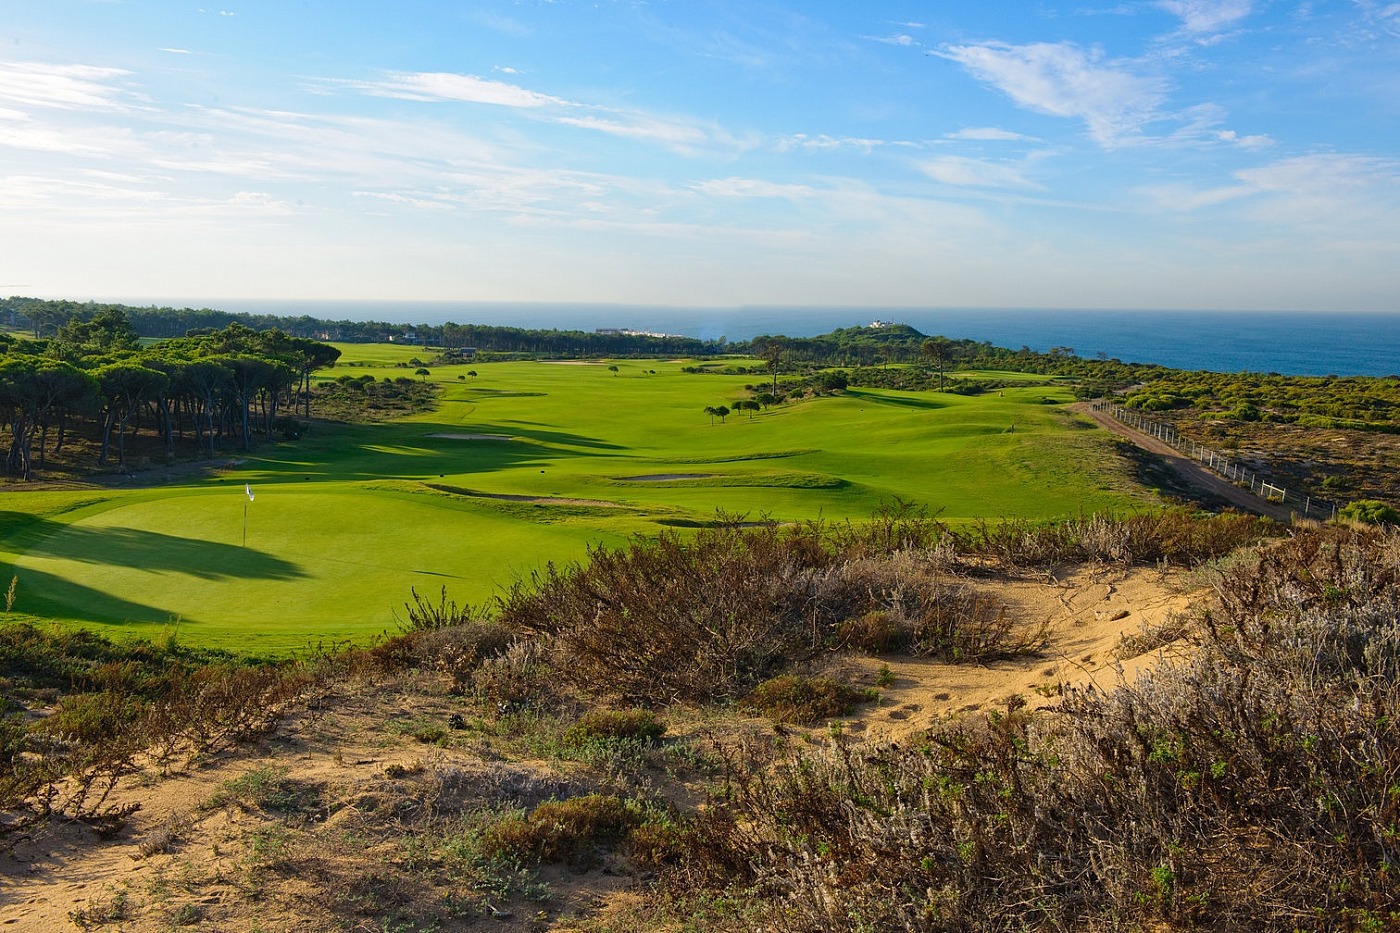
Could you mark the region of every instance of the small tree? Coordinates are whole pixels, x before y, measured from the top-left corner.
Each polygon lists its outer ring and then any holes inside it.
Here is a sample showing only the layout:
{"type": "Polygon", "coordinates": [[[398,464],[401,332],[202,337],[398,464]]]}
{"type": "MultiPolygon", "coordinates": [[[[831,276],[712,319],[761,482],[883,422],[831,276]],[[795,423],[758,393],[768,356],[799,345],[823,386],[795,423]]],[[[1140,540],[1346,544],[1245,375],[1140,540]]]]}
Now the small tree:
{"type": "Polygon", "coordinates": [[[1338,514],[1342,519],[1375,525],[1393,525],[1400,524],[1400,511],[1380,500],[1368,499],[1362,499],[1351,502],[1342,508],[1338,514]]]}
{"type": "Polygon", "coordinates": [[[616,377],[619,372],[619,368],[616,364],[612,364],[607,367],[610,372],[616,377]]]}
{"type": "Polygon", "coordinates": [[[772,394],[777,396],[777,378],[783,355],[787,349],[788,345],[786,338],[782,337],[761,336],[754,339],[751,345],[754,353],[765,360],[772,375],[772,394]]]}
{"type": "Polygon", "coordinates": [[[939,391],[943,391],[945,386],[944,374],[946,365],[951,356],[952,344],[946,337],[939,336],[925,340],[921,346],[921,353],[935,363],[939,378],[939,391]]]}
{"type": "Polygon", "coordinates": [[[722,405],[715,408],[714,411],[715,416],[719,418],[722,424],[724,420],[731,412],[727,406],[722,405]]]}
{"type": "Polygon", "coordinates": [[[428,374],[429,376],[431,371],[426,368],[420,367],[415,370],[415,375],[419,375],[425,383],[428,374]]]}

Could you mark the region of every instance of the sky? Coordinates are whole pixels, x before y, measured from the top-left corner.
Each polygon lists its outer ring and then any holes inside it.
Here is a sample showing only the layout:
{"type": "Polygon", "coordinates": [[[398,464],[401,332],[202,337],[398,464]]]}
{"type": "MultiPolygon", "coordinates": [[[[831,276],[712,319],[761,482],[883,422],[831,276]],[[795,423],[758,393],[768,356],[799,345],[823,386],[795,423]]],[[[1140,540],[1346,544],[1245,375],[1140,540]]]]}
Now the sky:
{"type": "Polygon", "coordinates": [[[990,2],[805,0],[222,0],[0,0],[0,294],[107,300],[342,299],[611,303],[684,307],[797,306],[1400,310],[1400,1],[1198,0],[990,2]]]}

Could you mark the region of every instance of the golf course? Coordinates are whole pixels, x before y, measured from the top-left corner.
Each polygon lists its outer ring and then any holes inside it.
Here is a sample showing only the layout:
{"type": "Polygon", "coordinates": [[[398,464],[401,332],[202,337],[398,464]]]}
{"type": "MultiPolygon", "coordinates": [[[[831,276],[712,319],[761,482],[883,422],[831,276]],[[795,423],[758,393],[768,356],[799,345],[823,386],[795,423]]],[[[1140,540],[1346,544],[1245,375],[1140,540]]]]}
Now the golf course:
{"type": "Polygon", "coordinates": [[[717,418],[705,409],[730,404],[762,376],[684,372],[696,361],[477,362],[417,369],[409,362],[422,348],[344,343],[340,363],[317,377],[421,378],[440,387],[435,409],[382,424],[313,423],[300,439],[227,452],[213,462],[153,468],[79,488],[9,488],[0,507],[0,560],[15,614],[95,628],[108,635],[163,638],[253,654],[276,655],[392,631],[410,592],[483,603],[535,567],[584,558],[587,547],[735,517],[783,522],[859,520],[894,500],[917,504],[950,523],[1009,517],[1044,519],[1095,511],[1123,512],[1153,507],[1106,435],[1067,413],[1070,387],[1012,373],[958,373],[995,382],[999,388],[976,395],[860,389],[717,418]]]}

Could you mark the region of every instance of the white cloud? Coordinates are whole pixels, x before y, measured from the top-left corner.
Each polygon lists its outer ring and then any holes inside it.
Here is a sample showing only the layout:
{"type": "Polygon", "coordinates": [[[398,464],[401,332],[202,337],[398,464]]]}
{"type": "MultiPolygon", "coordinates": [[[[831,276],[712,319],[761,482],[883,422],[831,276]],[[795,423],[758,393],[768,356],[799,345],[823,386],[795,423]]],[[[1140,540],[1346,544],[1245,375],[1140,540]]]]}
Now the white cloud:
{"type": "Polygon", "coordinates": [[[1259,167],[1236,172],[1236,177],[1262,191],[1326,197],[1350,197],[1366,191],[1387,190],[1394,194],[1400,193],[1400,165],[1391,160],[1356,155],[1334,154],[1317,154],[1287,159],[1259,167]]]}
{"type": "Polygon", "coordinates": [[[1014,132],[991,127],[984,127],[980,128],[967,128],[946,134],[944,138],[952,140],[985,141],[1026,141],[1031,138],[1014,132]]]}
{"type": "Polygon", "coordinates": [[[913,37],[906,34],[898,34],[889,36],[868,36],[862,37],[868,40],[881,43],[905,47],[912,47],[919,44],[913,37]]]}
{"type": "Polygon", "coordinates": [[[774,183],[762,180],[733,177],[696,183],[693,187],[705,194],[727,197],[747,197],[795,199],[812,197],[816,192],[811,187],[803,185],[774,183]]]}
{"type": "Polygon", "coordinates": [[[1274,141],[1268,135],[1251,135],[1241,136],[1232,130],[1222,130],[1215,134],[1219,141],[1246,149],[1253,150],[1267,148],[1273,145],[1274,141]]]}
{"type": "Polygon", "coordinates": [[[592,116],[568,117],[561,116],[556,119],[557,123],[601,132],[626,138],[649,140],[680,148],[688,148],[700,145],[710,140],[710,134],[693,125],[638,115],[620,119],[592,116]]]}
{"type": "Polygon", "coordinates": [[[1162,211],[1191,212],[1237,200],[1251,199],[1251,219],[1303,228],[1328,228],[1344,231],[1366,225],[1381,230],[1381,237],[1400,240],[1395,218],[1400,202],[1400,162],[1366,156],[1324,153],[1291,158],[1233,172],[1234,184],[1204,189],[1181,184],[1148,187],[1140,190],[1162,211]]]}
{"type": "Polygon", "coordinates": [[[953,156],[948,156],[922,162],[917,166],[927,176],[943,184],[962,187],[1036,189],[1040,186],[1029,180],[1021,169],[1003,163],[953,156]]]}
{"type": "Polygon", "coordinates": [[[422,101],[480,103],[516,108],[535,108],[569,105],[567,101],[504,82],[490,80],[471,75],[441,72],[389,72],[380,81],[358,82],[338,82],[376,96],[422,101]]]}
{"type": "Polygon", "coordinates": [[[1252,0],[1159,0],[1157,6],[1181,19],[1185,30],[1192,33],[1212,33],[1237,23],[1248,16],[1252,9],[1252,0]]]}
{"type": "Polygon", "coordinates": [[[1018,46],[1001,43],[989,43],[981,45],[945,47],[939,54],[964,66],[973,76],[997,88],[1023,107],[1051,115],[1084,120],[1092,137],[1105,147],[1116,145],[1141,132],[1142,126],[1159,118],[1155,110],[1165,97],[1166,85],[1160,78],[1137,76],[1122,65],[1104,61],[1102,54],[1067,43],[1040,43],[1018,46]]]}
{"type": "Polygon", "coordinates": [[[857,137],[836,137],[824,134],[814,135],[799,133],[776,141],[776,147],[780,152],[795,149],[828,150],[854,149],[869,154],[877,149],[886,147],[917,148],[922,144],[910,141],[891,140],[857,137]]]}
{"type": "Polygon", "coordinates": [[[80,65],[54,65],[20,62],[0,62],[0,98],[27,105],[66,109],[83,109],[122,110],[127,108],[122,99],[126,92],[114,82],[131,73],[120,69],[80,65]]]}

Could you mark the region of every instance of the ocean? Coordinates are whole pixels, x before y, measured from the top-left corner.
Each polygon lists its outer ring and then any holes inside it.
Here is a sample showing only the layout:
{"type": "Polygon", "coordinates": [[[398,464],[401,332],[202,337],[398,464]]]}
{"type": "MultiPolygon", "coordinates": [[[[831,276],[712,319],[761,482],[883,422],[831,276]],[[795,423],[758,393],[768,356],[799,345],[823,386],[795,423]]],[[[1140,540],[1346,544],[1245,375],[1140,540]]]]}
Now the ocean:
{"type": "Polygon", "coordinates": [[[689,308],[591,304],[524,304],[427,301],[387,301],[233,300],[193,302],[184,300],[164,304],[334,319],[375,320],[409,324],[474,323],[524,327],[592,330],[608,326],[740,342],[762,334],[811,336],[878,320],[907,324],[927,334],[984,341],[1014,349],[1026,346],[1038,351],[1066,346],[1085,359],[1100,356],[1186,369],[1269,372],[1291,375],[1400,375],[1400,313],[1032,309],[792,307],[689,308]]]}

